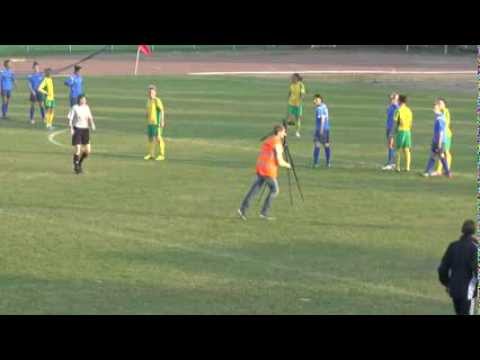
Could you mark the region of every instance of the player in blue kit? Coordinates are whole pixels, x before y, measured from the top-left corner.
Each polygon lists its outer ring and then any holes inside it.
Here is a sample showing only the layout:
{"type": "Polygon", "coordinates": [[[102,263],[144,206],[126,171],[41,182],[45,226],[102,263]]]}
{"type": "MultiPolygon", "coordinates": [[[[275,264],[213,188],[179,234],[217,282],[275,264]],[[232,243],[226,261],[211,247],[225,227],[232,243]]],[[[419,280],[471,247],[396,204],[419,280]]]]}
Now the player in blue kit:
{"type": "Polygon", "coordinates": [[[326,105],[323,101],[323,97],[317,93],[314,98],[314,102],[315,108],[314,112],[315,116],[314,150],[313,153],[313,167],[315,168],[319,166],[320,145],[323,145],[325,153],[326,160],[326,164],[327,168],[331,168],[331,159],[330,136],[330,131],[329,114],[328,109],[326,105]]]}
{"type": "Polygon", "coordinates": [[[2,117],[5,119],[7,116],[9,103],[11,98],[12,92],[16,84],[16,80],[15,75],[11,69],[11,60],[4,60],[4,69],[0,71],[0,92],[2,99],[2,117]]]}
{"type": "Polygon", "coordinates": [[[439,159],[443,167],[445,175],[450,178],[452,177],[451,173],[449,169],[445,151],[446,129],[446,121],[445,114],[442,112],[438,103],[435,103],[433,111],[435,115],[434,126],[434,133],[432,141],[431,154],[430,158],[427,164],[425,172],[423,175],[424,177],[428,177],[432,176],[432,171],[435,164],[436,159],[439,159]]]}
{"type": "Polygon", "coordinates": [[[70,107],[72,107],[77,104],[77,100],[79,95],[84,94],[83,89],[83,79],[81,75],[80,74],[81,66],[77,65],[75,65],[74,69],[74,73],[66,79],[64,83],[70,90],[70,107]]]}
{"type": "Polygon", "coordinates": [[[35,104],[37,103],[39,106],[43,122],[45,118],[44,99],[43,94],[38,91],[39,86],[42,82],[44,78],[44,74],[40,70],[39,64],[36,62],[34,62],[32,67],[34,71],[32,74],[28,75],[27,80],[28,86],[30,93],[30,100],[31,104],[30,109],[30,120],[31,124],[35,124],[34,116],[35,112],[35,104]]]}
{"type": "Polygon", "coordinates": [[[387,146],[388,156],[386,165],[381,170],[395,170],[395,152],[394,147],[395,125],[394,116],[399,107],[399,94],[393,92],[389,97],[390,101],[390,105],[387,109],[386,132],[387,146]]]}

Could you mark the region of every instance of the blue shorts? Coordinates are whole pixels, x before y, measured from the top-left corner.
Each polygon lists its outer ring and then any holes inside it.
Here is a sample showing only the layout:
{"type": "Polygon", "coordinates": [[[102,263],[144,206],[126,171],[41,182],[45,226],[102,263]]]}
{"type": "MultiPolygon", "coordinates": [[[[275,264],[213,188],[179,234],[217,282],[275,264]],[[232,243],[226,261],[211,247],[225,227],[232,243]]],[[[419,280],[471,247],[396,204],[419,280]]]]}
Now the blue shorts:
{"type": "Polygon", "coordinates": [[[386,137],[388,141],[389,139],[394,137],[395,136],[395,132],[394,128],[387,128],[386,131],[386,137]]]}
{"type": "Polygon", "coordinates": [[[70,106],[72,107],[78,103],[78,97],[74,97],[70,96],[70,106]]]}
{"type": "Polygon", "coordinates": [[[43,103],[44,101],[44,96],[43,94],[39,92],[35,92],[35,95],[31,94],[30,95],[30,101],[33,102],[39,102],[43,103]]]}
{"type": "Polygon", "coordinates": [[[320,135],[320,131],[318,130],[316,130],[314,136],[314,142],[319,142],[323,145],[330,143],[330,130],[324,130],[323,135],[320,135]]]}
{"type": "Polygon", "coordinates": [[[11,96],[12,90],[2,90],[1,92],[1,96],[4,97],[10,98],[11,96]]]}

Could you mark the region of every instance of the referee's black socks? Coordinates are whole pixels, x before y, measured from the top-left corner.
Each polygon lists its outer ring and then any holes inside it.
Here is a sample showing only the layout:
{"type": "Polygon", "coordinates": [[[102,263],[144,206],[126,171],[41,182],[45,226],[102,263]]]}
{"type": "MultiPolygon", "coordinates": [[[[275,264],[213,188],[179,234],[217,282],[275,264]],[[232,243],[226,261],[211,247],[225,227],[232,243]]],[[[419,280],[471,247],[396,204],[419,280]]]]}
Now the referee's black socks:
{"type": "Polygon", "coordinates": [[[79,164],[80,159],[78,155],[75,154],[73,157],[73,162],[75,165],[79,164]]]}
{"type": "Polygon", "coordinates": [[[80,156],[79,164],[81,165],[84,160],[84,159],[88,157],[88,154],[86,153],[82,153],[81,158],[80,156]]]}

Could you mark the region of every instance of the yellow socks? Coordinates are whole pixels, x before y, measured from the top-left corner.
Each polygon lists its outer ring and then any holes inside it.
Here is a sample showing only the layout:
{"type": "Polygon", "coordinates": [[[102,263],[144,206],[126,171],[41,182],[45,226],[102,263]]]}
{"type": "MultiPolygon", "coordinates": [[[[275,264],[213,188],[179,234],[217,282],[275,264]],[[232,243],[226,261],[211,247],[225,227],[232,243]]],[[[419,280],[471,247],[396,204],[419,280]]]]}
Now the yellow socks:
{"type": "MultiPolygon", "coordinates": [[[[451,172],[452,156],[449,150],[448,152],[447,150],[446,154],[446,158],[449,169],[451,172]]],[[[437,161],[436,173],[441,174],[443,173],[443,167],[440,161],[437,161]]]]}
{"type": "Polygon", "coordinates": [[[411,163],[411,154],[410,149],[406,148],[404,151],[406,159],[406,171],[410,171],[411,163]]]}
{"type": "Polygon", "coordinates": [[[396,158],[396,171],[400,171],[401,157],[401,152],[399,151],[397,151],[396,158]]]}
{"type": "Polygon", "coordinates": [[[159,137],[158,139],[160,150],[160,154],[158,154],[164,157],[165,155],[165,143],[163,139],[163,137],[159,137]]]}

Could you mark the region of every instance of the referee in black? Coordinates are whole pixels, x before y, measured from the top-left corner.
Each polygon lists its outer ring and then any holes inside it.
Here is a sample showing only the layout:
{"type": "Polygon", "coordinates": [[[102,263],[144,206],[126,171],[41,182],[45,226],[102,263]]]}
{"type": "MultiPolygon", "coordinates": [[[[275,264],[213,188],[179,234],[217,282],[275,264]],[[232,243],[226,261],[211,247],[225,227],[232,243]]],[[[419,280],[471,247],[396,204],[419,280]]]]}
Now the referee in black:
{"type": "Polygon", "coordinates": [[[455,311],[457,315],[473,315],[477,288],[476,283],[478,268],[478,260],[477,256],[478,246],[478,239],[474,237],[476,229],[474,221],[466,220],[462,227],[462,235],[459,240],[451,243],[448,247],[443,257],[438,270],[439,279],[442,285],[444,285],[453,301],[455,311]]]}
{"type": "Polygon", "coordinates": [[[74,170],[76,174],[82,174],[82,162],[91,154],[90,133],[90,127],[94,132],[96,128],[92,114],[87,102],[85,95],[81,94],[77,99],[78,104],[73,106],[68,115],[70,132],[72,136],[72,144],[74,152],[73,158],[74,170]]]}

